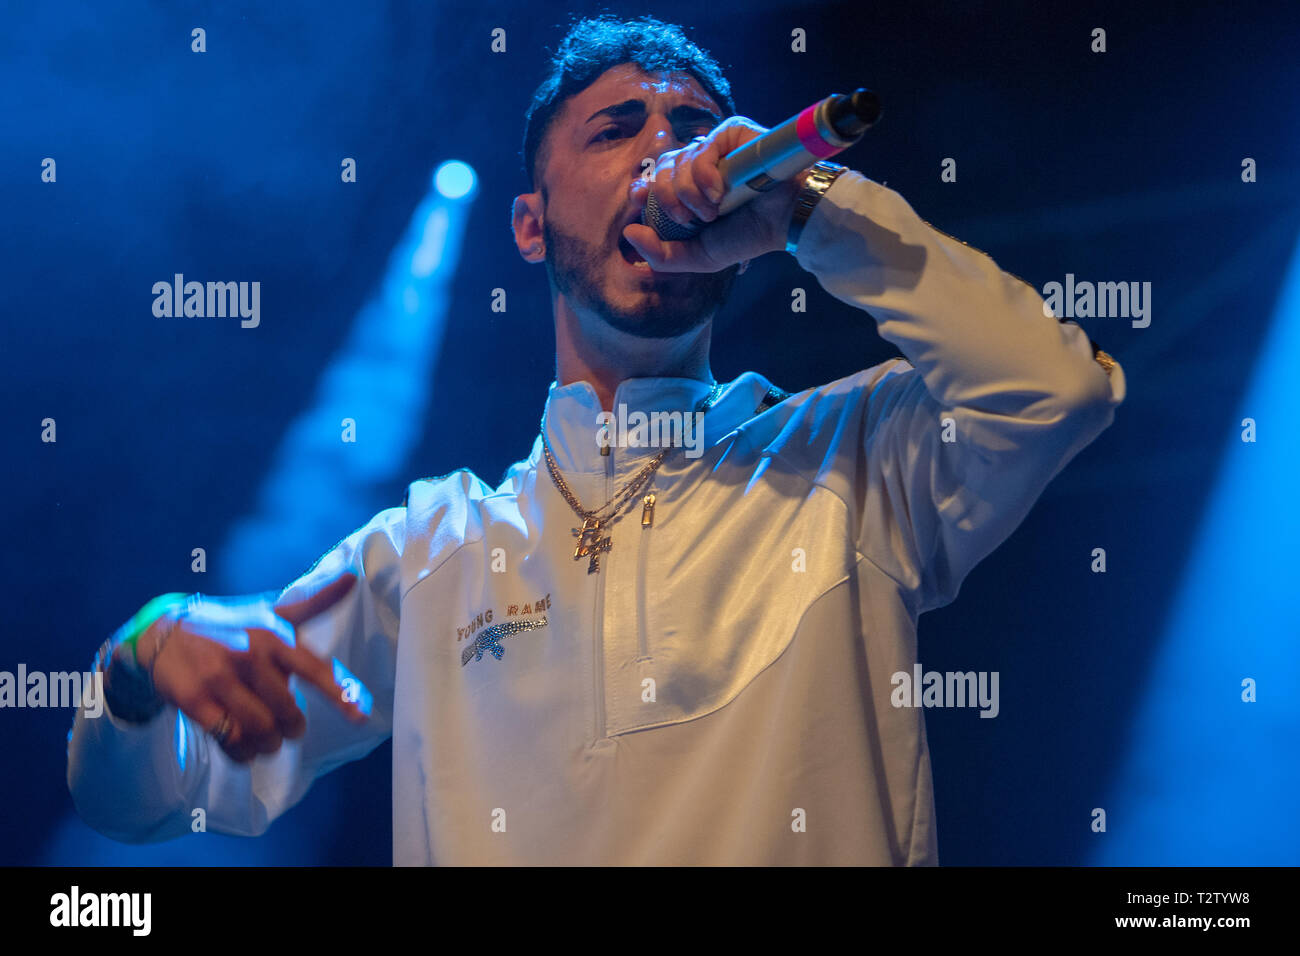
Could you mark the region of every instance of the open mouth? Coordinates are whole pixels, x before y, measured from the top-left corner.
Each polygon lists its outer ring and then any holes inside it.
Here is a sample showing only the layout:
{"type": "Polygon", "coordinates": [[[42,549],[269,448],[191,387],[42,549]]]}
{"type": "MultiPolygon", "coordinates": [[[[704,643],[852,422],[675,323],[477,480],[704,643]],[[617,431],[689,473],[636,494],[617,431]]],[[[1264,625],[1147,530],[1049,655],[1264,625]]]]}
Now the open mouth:
{"type": "Polygon", "coordinates": [[[624,237],[620,236],[618,240],[618,246],[620,253],[625,261],[632,265],[648,269],[648,264],[644,259],[624,237]]]}

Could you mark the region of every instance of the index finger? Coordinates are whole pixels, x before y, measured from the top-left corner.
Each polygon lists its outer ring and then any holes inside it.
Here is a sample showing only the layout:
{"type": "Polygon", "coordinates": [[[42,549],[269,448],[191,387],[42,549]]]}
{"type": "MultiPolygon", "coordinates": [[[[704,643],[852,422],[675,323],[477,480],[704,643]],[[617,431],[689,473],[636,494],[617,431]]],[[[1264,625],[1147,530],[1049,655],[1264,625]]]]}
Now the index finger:
{"type": "Polygon", "coordinates": [[[357,576],[352,572],[345,572],[316,593],[306,598],[286,604],[277,603],[272,607],[275,613],[295,626],[311,619],[327,610],[344,597],[356,582],[357,576]]]}
{"type": "Polygon", "coordinates": [[[355,722],[362,723],[368,718],[358,703],[358,697],[348,698],[343,687],[335,679],[333,666],[300,644],[292,646],[276,640],[273,653],[277,664],[288,673],[298,675],[320,691],[340,712],[355,722]]]}

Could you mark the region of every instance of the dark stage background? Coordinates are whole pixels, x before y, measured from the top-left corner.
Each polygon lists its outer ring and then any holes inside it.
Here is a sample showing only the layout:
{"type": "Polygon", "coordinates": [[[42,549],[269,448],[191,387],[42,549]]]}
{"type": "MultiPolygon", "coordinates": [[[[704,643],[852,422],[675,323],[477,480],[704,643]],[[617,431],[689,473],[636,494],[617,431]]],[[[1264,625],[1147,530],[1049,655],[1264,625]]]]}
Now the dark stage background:
{"type": "MultiPolygon", "coordinates": [[[[666,3],[613,5],[321,3],[46,3],[7,7],[0,23],[0,268],[3,272],[3,544],[0,566],[10,616],[0,644],[0,670],[84,670],[100,642],[152,595],[174,590],[224,594],[281,588],[376,511],[400,503],[408,481],[468,466],[491,484],[530,449],[555,364],[545,273],[520,261],[509,231],[509,203],[526,186],[517,156],[524,108],[570,13],[650,13],[681,24],[724,64],[741,112],[770,127],[819,97],[865,84],[881,92],[885,117],[842,161],[901,192],[921,216],[1038,286],[1065,278],[1153,283],[1150,327],[1111,317],[1078,321],[1125,369],[1129,391],[1112,427],[1063,471],[1018,531],[968,578],[955,604],[921,618],[921,660],[927,669],[1000,671],[1001,717],[983,721],[970,709],[927,712],[944,864],[1296,863],[1297,623],[1289,607],[1297,399],[1277,368],[1295,370],[1296,309],[1300,88],[1296,24],[1283,7],[1170,4],[666,3]],[[479,177],[436,335],[376,297],[438,163],[465,161],[479,177]],[[261,281],[261,323],[154,317],[152,284],[173,277],[261,281]],[[302,420],[317,406],[326,369],[339,368],[330,392],[374,403],[378,415],[349,463],[311,458],[302,420]],[[396,356],[369,354],[348,337],[364,318],[387,328],[396,356]],[[1259,423],[1256,444],[1239,440],[1244,416],[1259,423]],[[357,182],[340,182],[342,158],[356,158],[357,182]],[[207,52],[191,53],[191,28],[205,28],[207,52]],[[1258,681],[1258,702],[1241,702],[1242,679],[1258,681]],[[943,158],[957,159],[957,182],[940,181],[943,158]],[[792,29],[806,30],[808,53],[791,52],[792,29]],[[1089,570],[1095,547],[1106,548],[1107,573],[1089,570]],[[493,28],[506,29],[506,53],[490,52],[493,28]],[[508,290],[507,312],[491,311],[494,288],[508,290]],[[40,440],[44,418],[57,421],[57,443],[40,440]],[[207,572],[190,571],[196,547],[207,549],[207,572]],[[1106,52],[1091,52],[1093,28],[1106,29],[1106,52]],[[57,160],[56,182],[41,181],[43,158],[57,160]],[[1090,828],[1096,807],[1107,809],[1107,832],[1090,828]],[[1242,182],[1246,157],[1257,162],[1257,182],[1242,182]]],[[[128,847],[97,836],[75,817],[64,778],[71,710],[0,710],[0,863],[391,863],[390,746],[319,781],[304,801],[256,841],[205,834],[158,846],[128,847]]],[[[772,255],[750,268],[718,322],[712,369],[721,381],[753,368],[792,392],[847,375],[896,355],[867,315],[836,302],[787,255],[772,255]],[[808,289],[808,314],[790,314],[792,287],[808,289]]]]}

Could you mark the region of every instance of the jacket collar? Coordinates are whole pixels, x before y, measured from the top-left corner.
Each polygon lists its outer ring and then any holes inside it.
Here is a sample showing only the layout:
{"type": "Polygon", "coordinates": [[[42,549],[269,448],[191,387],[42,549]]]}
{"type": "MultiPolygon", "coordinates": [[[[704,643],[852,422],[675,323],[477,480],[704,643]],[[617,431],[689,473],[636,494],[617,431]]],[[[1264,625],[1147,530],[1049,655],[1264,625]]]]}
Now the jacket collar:
{"type": "MultiPolygon", "coordinates": [[[[772,384],[760,374],[748,371],[730,382],[721,383],[720,397],[702,419],[702,436],[687,418],[708,396],[712,383],[698,379],[671,377],[632,378],[624,380],[616,389],[608,434],[611,440],[610,456],[601,455],[602,408],[593,386],[584,379],[562,386],[553,381],[549,388],[544,417],[546,436],[559,469],[566,474],[623,474],[638,469],[662,450],[663,444],[636,444],[620,440],[635,437],[634,429],[641,413],[648,425],[652,413],[681,413],[686,447],[677,447],[669,454],[696,457],[755,414],[772,384]]],[[[534,443],[532,460],[545,469],[540,436],[534,443]]],[[[652,442],[654,429],[647,428],[641,433],[652,442]]]]}

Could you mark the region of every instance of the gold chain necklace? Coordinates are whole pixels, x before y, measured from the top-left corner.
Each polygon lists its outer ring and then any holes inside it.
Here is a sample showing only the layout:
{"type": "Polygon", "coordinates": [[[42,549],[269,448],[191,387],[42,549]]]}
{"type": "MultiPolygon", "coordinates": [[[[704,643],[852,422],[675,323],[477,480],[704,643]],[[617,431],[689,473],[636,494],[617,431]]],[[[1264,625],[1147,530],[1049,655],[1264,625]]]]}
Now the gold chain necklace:
{"type": "MultiPolygon", "coordinates": [[[[589,510],[584,509],[559,472],[546,436],[546,411],[540,425],[545,460],[551,477],[562,496],[582,521],[581,527],[570,530],[578,539],[574,554],[574,561],[589,557],[588,574],[599,573],[599,555],[612,549],[612,538],[607,534],[601,535],[622,517],[625,506],[650,480],[671,449],[665,448],[635,474],[601,507],[589,510]],[[602,516],[605,511],[611,512],[602,516]]],[[[696,409],[696,413],[705,413],[714,405],[723,387],[714,381],[707,397],[696,409]]],[[[649,493],[643,500],[642,527],[650,526],[652,520],[655,496],[649,493]]]]}

